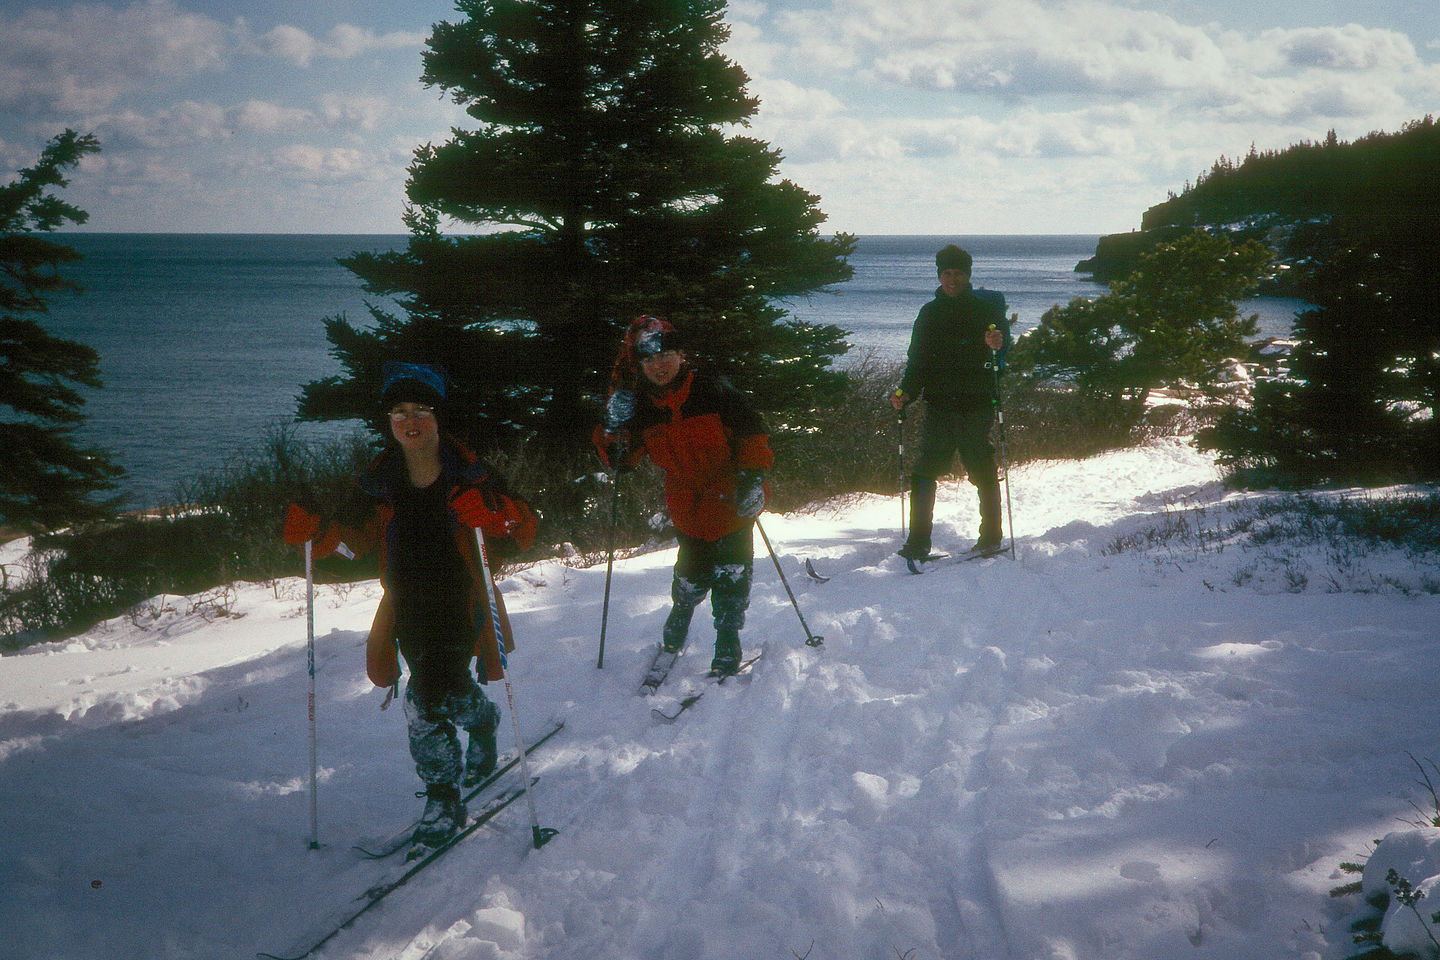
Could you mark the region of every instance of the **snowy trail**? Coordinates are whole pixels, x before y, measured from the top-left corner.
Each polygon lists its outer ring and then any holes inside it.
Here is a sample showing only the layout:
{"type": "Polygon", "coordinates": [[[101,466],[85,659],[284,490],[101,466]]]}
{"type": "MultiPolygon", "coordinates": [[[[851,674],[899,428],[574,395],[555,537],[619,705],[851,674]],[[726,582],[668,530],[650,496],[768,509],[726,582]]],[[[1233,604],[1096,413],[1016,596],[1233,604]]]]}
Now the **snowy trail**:
{"type": "MultiPolygon", "coordinates": [[[[1327,898],[1341,860],[1356,859],[1412,809],[1414,771],[1407,754],[1437,757],[1435,593],[1377,589],[1375,584],[1440,578],[1438,559],[1391,550],[1345,572],[1317,549],[1277,556],[1252,549],[1110,551],[1168,523],[1182,502],[1219,512],[1231,500],[1193,449],[1166,441],[1087,462],[1029,465],[1012,478],[1021,558],[938,564],[912,577],[897,558],[897,500],[861,496],[765,524],[820,648],[811,648],[765,553],[760,553],[744,643],[765,655],[746,676],[713,688],[673,725],[650,716],[702,682],[713,637],[707,603],[697,614],[688,652],[658,696],[635,693],[667,610],[672,549],[616,563],[605,669],[594,669],[605,571],[546,563],[512,573],[503,584],[520,643],[511,665],[527,738],[564,718],[565,730],[532,757],[539,820],[561,834],[534,852],[524,803],[515,804],[326,946],[320,960],[1118,960],[1339,960],[1348,944],[1342,906],[1327,898]],[[806,557],[833,579],[822,585],[803,576],[806,557]]],[[[363,674],[363,640],[375,600],[373,585],[321,590],[317,609],[321,850],[309,851],[303,598],[293,582],[239,587],[225,617],[188,597],[150,605],[156,616],[117,620],[75,640],[0,660],[0,928],[26,930],[23,945],[0,944],[2,960],[163,960],[279,953],[314,942],[397,864],[365,862],[349,848],[404,827],[419,810],[398,707],[384,712],[363,674]]],[[[937,545],[956,552],[974,536],[973,491],[950,483],[939,497],[937,545]]],[[[507,716],[500,745],[514,750],[507,716]]]]}

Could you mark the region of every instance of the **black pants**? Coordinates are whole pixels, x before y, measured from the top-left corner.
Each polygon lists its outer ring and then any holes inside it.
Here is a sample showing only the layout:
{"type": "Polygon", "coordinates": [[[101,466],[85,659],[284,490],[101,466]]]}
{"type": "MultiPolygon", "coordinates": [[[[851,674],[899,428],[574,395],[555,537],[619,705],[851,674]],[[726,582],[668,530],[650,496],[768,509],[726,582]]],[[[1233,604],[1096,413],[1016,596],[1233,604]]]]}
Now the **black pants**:
{"type": "Polygon", "coordinates": [[[992,405],[953,407],[926,401],[923,415],[921,440],[912,475],[934,481],[947,474],[957,453],[967,476],[976,487],[998,484],[995,452],[989,438],[994,421],[994,411],[992,405]]]}
{"type": "Polygon", "coordinates": [[[920,557],[929,551],[937,480],[949,472],[954,458],[957,453],[968,478],[978,491],[980,512],[979,543],[986,546],[1001,542],[1000,494],[994,448],[988,437],[994,422],[994,411],[991,405],[956,407],[926,401],[919,452],[912,470],[911,528],[903,553],[920,557]]]}

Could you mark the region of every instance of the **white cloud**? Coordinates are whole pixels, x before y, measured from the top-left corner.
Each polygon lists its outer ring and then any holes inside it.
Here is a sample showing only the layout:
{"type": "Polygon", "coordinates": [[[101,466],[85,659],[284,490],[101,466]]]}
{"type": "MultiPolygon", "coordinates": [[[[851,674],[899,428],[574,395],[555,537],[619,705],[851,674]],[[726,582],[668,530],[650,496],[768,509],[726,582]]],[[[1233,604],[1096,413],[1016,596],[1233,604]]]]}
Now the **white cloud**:
{"type": "Polygon", "coordinates": [[[1390,30],[1370,29],[1354,24],[1337,28],[1325,27],[1265,31],[1260,38],[1261,43],[1277,50],[1289,64],[1297,67],[1350,71],[1413,68],[1419,63],[1413,43],[1404,35],[1390,30]]]}
{"type": "Polygon", "coordinates": [[[332,94],[322,96],[314,109],[252,99],[231,107],[186,100],[150,111],[128,108],[87,115],[79,126],[96,133],[108,154],[135,148],[158,150],[233,138],[247,134],[274,137],[327,130],[339,133],[371,133],[379,129],[383,120],[394,112],[385,98],[371,96],[332,94]]]}
{"type": "Polygon", "coordinates": [[[51,109],[67,112],[83,112],[106,108],[132,90],[147,88],[163,79],[181,78],[222,67],[226,52],[226,27],[207,16],[182,11],[169,0],[144,0],[123,9],[81,4],[61,10],[33,8],[8,19],[0,15],[0,106],[36,111],[51,109]]]}
{"type": "Polygon", "coordinates": [[[752,84],[752,94],[761,100],[760,112],[773,120],[824,118],[844,112],[844,102],[829,90],[817,87],[803,86],[784,79],[769,79],[752,84]]]}
{"type": "MultiPolygon", "coordinates": [[[[1434,68],[1421,61],[1411,40],[1399,31],[1355,26],[1276,29],[1248,35],[1213,24],[1187,24],[1165,14],[1101,0],[1075,0],[1057,4],[1028,0],[936,0],[923,4],[895,4],[888,0],[835,0],[830,8],[776,15],[774,31],[783,37],[788,56],[772,41],[765,54],[781,75],[811,74],[837,80],[847,75],[896,89],[947,93],[1008,104],[1040,98],[1098,101],[1129,99],[1213,108],[1240,107],[1255,100],[1254,88],[1288,82],[1298,91],[1330,90],[1323,100],[1346,114],[1356,109],[1353,79],[1359,75],[1380,78],[1376,84],[1435,91],[1434,68]]],[[[1261,113],[1290,115],[1302,106],[1270,103],[1261,113]]]]}
{"type": "Polygon", "coordinates": [[[319,44],[309,33],[297,27],[286,25],[278,25],[253,41],[257,53],[281,58],[302,66],[308,66],[315,56],[319,44]]]}
{"type": "Polygon", "coordinates": [[[1073,95],[1089,92],[1135,94],[1216,81],[1228,70],[1223,52],[1203,28],[1182,24],[1165,15],[1087,0],[1056,5],[1027,0],[944,0],[923,4],[894,4],[886,0],[837,0],[834,10],[799,13],[777,19],[781,30],[794,41],[799,57],[811,63],[831,63],[868,72],[883,82],[932,90],[988,91],[1005,97],[1050,92],[1073,95]]]}
{"type": "Polygon", "coordinates": [[[387,97],[333,93],[322,96],[320,100],[320,114],[329,125],[357,127],[367,132],[378,130],[383,121],[394,116],[397,112],[387,97]]]}
{"type": "Polygon", "coordinates": [[[333,27],[320,39],[300,28],[288,25],[278,25],[252,41],[250,45],[258,53],[287,60],[301,67],[308,67],[317,59],[343,60],[353,58],[376,50],[418,48],[424,44],[425,34],[410,32],[395,32],[378,34],[371,30],[348,24],[340,24],[333,27]]]}
{"type": "Polygon", "coordinates": [[[373,152],[354,148],[320,146],[305,144],[292,144],[281,148],[273,154],[274,167],[284,173],[297,174],[306,179],[320,181],[356,179],[378,179],[394,174],[394,163],[387,157],[377,157],[373,152]]]}
{"type": "Polygon", "coordinates": [[[149,113],[129,108],[87,116],[82,126],[96,133],[104,147],[104,157],[120,154],[130,147],[138,147],[150,150],[164,150],[228,136],[234,126],[224,109],[216,105],[186,100],[149,113]]]}
{"type": "Polygon", "coordinates": [[[288,107],[265,101],[250,100],[231,111],[236,127],[247,131],[270,134],[286,130],[300,129],[315,122],[315,114],[311,111],[299,108],[288,107]]]}

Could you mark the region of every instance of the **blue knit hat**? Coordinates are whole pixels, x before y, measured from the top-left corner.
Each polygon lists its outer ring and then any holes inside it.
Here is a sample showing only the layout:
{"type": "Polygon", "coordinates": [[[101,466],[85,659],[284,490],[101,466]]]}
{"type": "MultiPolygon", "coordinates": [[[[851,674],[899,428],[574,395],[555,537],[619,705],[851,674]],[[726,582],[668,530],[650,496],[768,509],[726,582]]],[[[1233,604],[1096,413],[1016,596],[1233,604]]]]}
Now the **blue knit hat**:
{"type": "Polygon", "coordinates": [[[446,397],[446,378],[444,369],[438,365],[401,362],[385,362],[382,369],[383,379],[381,398],[382,408],[388,409],[401,402],[410,402],[436,406],[442,404],[446,397]]]}

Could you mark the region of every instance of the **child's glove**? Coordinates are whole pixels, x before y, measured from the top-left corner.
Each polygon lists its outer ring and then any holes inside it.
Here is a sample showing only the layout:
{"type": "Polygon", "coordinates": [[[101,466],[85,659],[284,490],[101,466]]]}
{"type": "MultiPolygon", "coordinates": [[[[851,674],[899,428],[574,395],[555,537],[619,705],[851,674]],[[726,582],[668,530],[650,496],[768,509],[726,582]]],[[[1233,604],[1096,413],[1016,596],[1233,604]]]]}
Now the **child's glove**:
{"type": "Polygon", "coordinates": [[[633,391],[620,389],[614,391],[607,400],[605,418],[605,429],[607,433],[618,435],[625,426],[633,419],[635,411],[635,397],[633,391]]]}
{"type": "Polygon", "coordinates": [[[289,505],[286,515],[283,532],[283,538],[286,543],[297,546],[317,539],[322,527],[322,517],[297,503],[293,503],[289,505]]]}
{"type": "Polygon", "coordinates": [[[753,469],[745,469],[738,472],[734,503],[736,511],[740,516],[751,518],[758,517],[765,505],[765,493],[764,489],[765,471],[753,469]]]}
{"type": "Polygon", "coordinates": [[[522,519],[518,510],[511,501],[492,496],[488,498],[478,488],[468,487],[457,492],[451,499],[450,506],[459,521],[467,526],[479,529],[488,536],[501,538],[511,536],[522,519]]]}

